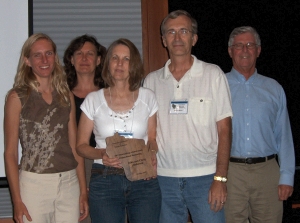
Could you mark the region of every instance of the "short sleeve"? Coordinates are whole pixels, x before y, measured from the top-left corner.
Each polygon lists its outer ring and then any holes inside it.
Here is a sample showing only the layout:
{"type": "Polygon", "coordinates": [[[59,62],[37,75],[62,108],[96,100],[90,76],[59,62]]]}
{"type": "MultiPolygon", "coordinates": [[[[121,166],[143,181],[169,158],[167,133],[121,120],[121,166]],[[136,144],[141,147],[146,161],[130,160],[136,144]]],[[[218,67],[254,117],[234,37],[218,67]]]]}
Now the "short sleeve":
{"type": "Polygon", "coordinates": [[[227,117],[232,117],[231,98],[229,87],[226,76],[225,75],[221,70],[216,80],[215,84],[217,106],[217,114],[216,121],[219,121],[227,117]]]}
{"type": "Polygon", "coordinates": [[[92,92],[86,96],[85,100],[83,102],[80,107],[81,109],[90,120],[94,120],[94,116],[96,111],[96,107],[99,107],[95,105],[97,101],[96,98],[97,98],[97,94],[99,94],[99,90],[98,92],[92,92]]]}
{"type": "Polygon", "coordinates": [[[158,104],[156,99],[155,94],[152,90],[146,88],[142,88],[144,92],[145,100],[148,105],[149,113],[149,117],[153,116],[157,111],[158,109],[158,104]]]}

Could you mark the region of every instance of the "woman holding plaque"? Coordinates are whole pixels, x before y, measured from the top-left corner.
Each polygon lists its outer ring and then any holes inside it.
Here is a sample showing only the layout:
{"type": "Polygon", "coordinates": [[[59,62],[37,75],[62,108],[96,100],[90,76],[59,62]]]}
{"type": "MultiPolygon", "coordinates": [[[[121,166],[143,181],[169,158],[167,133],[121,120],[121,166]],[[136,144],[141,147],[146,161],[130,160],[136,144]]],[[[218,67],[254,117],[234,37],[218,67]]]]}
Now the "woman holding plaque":
{"type": "Polygon", "coordinates": [[[132,42],[127,39],[118,39],[109,46],[105,60],[102,75],[104,80],[108,85],[108,87],[89,94],[81,106],[82,112],[78,128],[77,149],[78,153],[83,156],[90,159],[94,159],[89,193],[90,215],[93,223],[101,222],[106,223],[124,223],[126,210],[129,223],[156,223],[159,219],[161,203],[161,194],[158,182],[155,174],[151,178],[134,181],[131,181],[126,178],[124,170],[121,165],[121,161],[117,158],[109,158],[106,152],[106,138],[114,135],[115,133],[126,138],[137,139],[143,139],[152,153],[151,158],[153,167],[156,173],[156,153],[158,149],[156,141],[156,114],[158,107],[156,99],[154,94],[151,90],[141,87],[141,82],[144,76],[143,66],[141,58],[138,50],[132,42]],[[89,138],[93,130],[97,144],[96,148],[89,146],[89,138]]]}

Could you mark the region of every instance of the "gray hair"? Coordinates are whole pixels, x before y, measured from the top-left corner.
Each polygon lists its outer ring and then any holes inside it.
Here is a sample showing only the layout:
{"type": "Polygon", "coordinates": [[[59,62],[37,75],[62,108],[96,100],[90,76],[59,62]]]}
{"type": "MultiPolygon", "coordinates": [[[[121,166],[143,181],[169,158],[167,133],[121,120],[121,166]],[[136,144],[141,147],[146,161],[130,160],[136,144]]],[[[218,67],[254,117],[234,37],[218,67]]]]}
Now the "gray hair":
{"type": "Polygon", "coordinates": [[[164,19],[161,24],[161,35],[164,35],[166,30],[165,29],[165,23],[166,23],[168,19],[176,19],[178,17],[183,15],[188,17],[191,21],[192,25],[192,32],[193,34],[197,34],[198,30],[198,27],[197,22],[187,11],[183,10],[177,10],[168,14],[164,19]]]}
{"type": "Polygon", "coordinates": [[[249,26],[240,26],[242,27],[238,27],[234,29],[231,33],[229,37],[228,46],[228,47],[232,46],[234,39],[237,35],[245,33],[249,33],[253,34],[253,35],[255,39],[255,41],[257,45],[261,45],[261,42],[260,37],[256,30],[253,27],[249,26]]]}

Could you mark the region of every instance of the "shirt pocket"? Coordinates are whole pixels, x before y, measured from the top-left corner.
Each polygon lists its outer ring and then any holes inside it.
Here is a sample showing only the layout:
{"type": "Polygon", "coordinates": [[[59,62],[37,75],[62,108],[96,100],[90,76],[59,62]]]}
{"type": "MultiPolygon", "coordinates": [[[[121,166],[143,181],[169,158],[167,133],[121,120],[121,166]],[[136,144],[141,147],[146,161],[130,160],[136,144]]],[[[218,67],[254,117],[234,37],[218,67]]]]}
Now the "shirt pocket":
{"type": "Polygon", "coordinates": [[[211,98],[201,97],[193,97],[195,98],[191,98],[189,104],[189,109],[188,111],[193,122],[193,123],[204,126],[209,126],[210,122],[211,122],[212,112],[212,100],[211,98]]]}
{"type": "Polygon", "coordinates": [[[259,102],[255,105],[257,106],[252,106],[255,108],[254,111],[253,115],[255,115],[260,114],[256,117],[258,117],[259,122],[264,123],[270,123],[273,125],[275,124],[276,120],[277,111],[277,107],[273,104],[270,102],[259,102]]]}

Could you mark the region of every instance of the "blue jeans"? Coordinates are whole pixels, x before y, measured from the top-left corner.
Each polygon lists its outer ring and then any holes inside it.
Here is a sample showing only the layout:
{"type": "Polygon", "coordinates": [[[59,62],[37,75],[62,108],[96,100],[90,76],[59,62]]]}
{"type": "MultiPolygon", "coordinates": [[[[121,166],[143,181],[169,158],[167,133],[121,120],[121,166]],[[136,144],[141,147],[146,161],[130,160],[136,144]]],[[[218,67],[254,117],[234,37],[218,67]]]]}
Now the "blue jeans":
{"type": "Polygon", "coordinates": [[[162,205],[160,217],[160,223],[187,223],[188,213],[189,210],[193,223],[225,223],[224,209],[218,212],[212,211],[208,202],[208,198],[209,190],[213,180],[213,174],[209,175],[197,177],[192,177],[182,178],[170,177],[158,176],[159,184],[161,189],[162,197],[162,205]]]}
{"type": "MultiPolygon", "coordinates": [[[[130,223],[158,223],[161,206],[161,193],[157,179],[133,181],[134,182],[128,181],[125,175],[101,175],[92,173],[89,188],[89,195],[90,215],[93,223],[124,223],[126,211],[127,209],[127,215],[130,223]]],[[[103,165],[97,164],[93,164],[94,169],[101,169],[108,168],[103,165]]]]}

